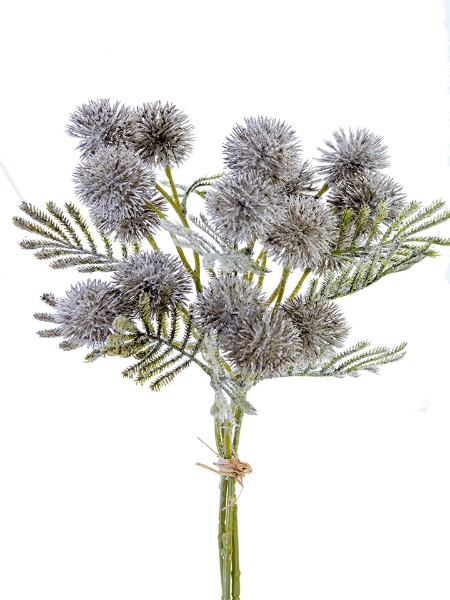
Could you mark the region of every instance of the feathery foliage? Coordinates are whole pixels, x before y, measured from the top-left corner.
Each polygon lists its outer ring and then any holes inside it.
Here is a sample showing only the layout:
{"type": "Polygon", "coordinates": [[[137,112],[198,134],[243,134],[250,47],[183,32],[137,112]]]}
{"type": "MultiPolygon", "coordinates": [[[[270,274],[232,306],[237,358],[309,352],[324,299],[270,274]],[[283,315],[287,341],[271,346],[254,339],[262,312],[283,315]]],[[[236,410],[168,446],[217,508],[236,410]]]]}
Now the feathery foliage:
{"type": "Polygon", "coordinates": [[[337,248],[332,254],[350,264],[339,271],[326,274],[323,278],[319,288],[319,278],[311,279],[305,298],[310,299],[314,298],[334,299],[348,295],[365,288],[389,274],[406,270],[427,257],[436,257],[440,255],[430,246],[435,245],[450,246],[450,240],[436,236],[419,236],[415,235],[450,218],[450,209],[435,215],[445,204],[441,199],[420,211],[420,203],[413,202],[400,212],[377,242],[372,244],[378,220],[381,221],[385,206],[381,207],[377,221],[373,223],[368,239],[363,246],[355,247],[358,236],[358,224],[364,220],[360,216],[364,209],[362,207],[355,226],[351,219],[350,209],[343,212],[340,224],[340,230],[337,248]],[[347,248],[340,249],[340,244],[350,236],[351,242],[347,248]]]}
{"type": "Polygon", "coordinates": [[[91,232],[89,224],[75,205],[71,203],[66,203],[65,208],[68,216],[52,202],[46,203],[47,213],[26,202],[22,202],[19,208],[32,220],[27,220],[21,217],[14,217],[13,222],[16,226],[30,233],[39,235],[37,239],[24,239],[18,244],[25,249],[37,250],[34,254],[39,260],[45,260],[54,259],[50,263],[50,268],[59,269],[71,267],[77,267],[79,272],[89,273],[97,271],[114,271],[119,261],[113,255],[112,242],[107,236],[97,231],[104,245],[105,253],[99,252],[91,232]],[[80,233],[85,238],[85,246],[80,238],[80,233]]]}
{"type": "MultiPolygon", "coordinates": [[[[157,391],[172,381],[176,375],[186,368],[193,362],[197,363],[204,371],[209,372],[208,367],[200,360],[196,356],[200,349],[202,341],[200,336],[197,340],[193,336],[193,329],[194,325],[191,311],[184,312],[179,308],[169,311],[168,304],[162,305],[156,316],[152,318],[152,313],[148,294],[142,293],[139,298],[139,319],[142,325],[142,330],[132,320],[121,317],[116,318],[113,323],[113,327],[116,333],[110,335],[100,353],[109,356],[133,357],[137,362],[125,369],[122,373],[124,377],[132,379],[137,383],[142,384],[149,382],[152,390],[157,391]]],[[[85,358],[88,362],[96,357],[91,353],[85,358]]]]}
{"type": "Polygon", "coordinates": [[[349,348],[341,352],[337,353],[329,360],[320,366],[315,365],[302,369],[293,369],[287,376],[335,377],[342,378],[346,376],[356,377],[360,376],[363,370],[378,374],[380,365],[395,362],[399,360],[407,353],[403,351],[407,344],[402,343],[392,349],[385,347],[376,347],[364,352],[359,352],[369,347],[371,343],[366,340],[360,342],[349,348]]]}

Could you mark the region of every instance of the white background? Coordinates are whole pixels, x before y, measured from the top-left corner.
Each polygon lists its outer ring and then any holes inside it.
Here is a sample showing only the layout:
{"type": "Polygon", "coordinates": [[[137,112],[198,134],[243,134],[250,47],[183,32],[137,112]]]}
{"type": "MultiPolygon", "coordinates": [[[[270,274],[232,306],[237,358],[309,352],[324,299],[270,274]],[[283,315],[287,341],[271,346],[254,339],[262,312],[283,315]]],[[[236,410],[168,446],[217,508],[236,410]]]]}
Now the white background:
{"type": "MultiPolygon", "coordinates": [[[[284,120],[296,130],[310,159],[338,127],[366,127],[381,137],[392,155],[390,173],[410,197],[427,205],[440,197],[450,203],[448,65],[443,3],[437,0],[319,1],[306,3],[241,1],[81,2],[9,2],[1,24],[0,157],[26,200],[42,208],[49,199],[61,205],[74,199],[71,175],[77,163],[76,141],[64,134],[69,114],[87,100],[106,97],[132,105],[158,100],[173,102],[190,116],[198,137],[192,157],[175,175],[183,183],[222,170],[222,142],[243,117],[260,115],[284,120]]],[[[11,225],[19,200],[1,172],[2,397],[0,411],[0,597],[4,600],[77,600],[210,599],[220,597],[217,548],[218,477],[194,465],[196,461],[209,463],[214,457],[195,437],[213,444],[212,395],[206,376],[194,366],[157,395],[120,377],[126,362],[115,358],[84,365],[84,352],[62,353],[56,340],[41,340],[34,332],[43,326],[31,315],[46,308],[39,298],[44,291],[60,296],[83,276],[74,271],[53,271],[17,245],[25,234],[11,225]]],[[[409,354],[401,361],[355,379],[275,380],[258,385],[249,395],[259,414],[244,420],[239,457],[254,466],[239,502],[242,599],[448,600],[450,547],[450,397],[448,389],[449,349],[450,249],[443,247],[439,259],[427,259],[406,273],[394,275],[339,303],[352,327],[348,345],[364,339],[390,347],[407,340],[409,354]]],[[[450,236],[449,222],[429,232],[450,236]]]]}

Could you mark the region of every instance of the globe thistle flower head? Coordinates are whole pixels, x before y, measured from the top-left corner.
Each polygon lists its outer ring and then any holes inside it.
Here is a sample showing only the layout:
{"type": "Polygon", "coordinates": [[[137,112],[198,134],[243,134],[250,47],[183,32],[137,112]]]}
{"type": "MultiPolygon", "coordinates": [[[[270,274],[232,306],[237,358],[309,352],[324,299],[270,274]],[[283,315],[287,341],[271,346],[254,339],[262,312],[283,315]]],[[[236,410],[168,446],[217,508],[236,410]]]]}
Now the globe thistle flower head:
{"type": "Polygon", "coordinates": [[[81,155],[83,159],[93,154],[103,147],[111,146],[118,147],[123,145],[129,148],[136,135],[135,128],[135,114],[132,109],[117,102],[111,106],[109,99],[99,99],[83,105],[70,115],[69,120],[71,124],[67,126],[66,132],[73,137],[82,138],[77,148],[81,150],[81,155]]]}
{"type": "Polygon", "coordinates": [[[50,320],[60,326],[51,335],[51,331],[38,332],[41,337],[48,337],[63,336],[64,342],[60,345],[66,349],[83,346],[98,348],[104,344],[107,338],[113,331],[112,324],[115,318],[120,315],[129,316],[129,310],[122,302],[120,298],[120,291],[111,283],[98,280],[88,280],[84,282],[79,282],[68,291],[65,298],[57,298],[54,305],[56,312],[52,317],[44,320],[50,320]]]}
{"type": "Polygon", "coordinates": [[[282,188],[282,193],[288,196],[297,195],[305,195],[309,193],[317,191],[316,182],[316,175],[314,170],[308,161],[304,161],[298,165],[298,166],[283,183],[282,188]]]}
{"type": "Polygon", "coordinates": [[[167,103],[164,105],[159,101],[152,103],[147,103],[136,109],[137,117],[137,133],[134,146],[140,157],[151,164],[163,168],[181,164],[192,150],[194,137],[192,134],[193,128],[184,112],[179,110],[172,104],[167,103]]]}
{"type": "Polygon", "coordinates": [[[295,327],[300,337],[301,356],[299,362],[302,367],[315,364],[320,360],[325,360],[333,354],[336,348],[342,347],[350,329],[342,313],[336,304],[322,299],[305,301],[300,295],[295,298],[287,301],[280,307],[282,311],[295,327]]]}
{"type": "Polygon", "coordinates": [[[297,139],[294,131],[283,122],[259,116],[258,118],[251,117],[245,120],[246,127],[236,125],[230,138],[226,138],[226,142],[223,147],[225,157],[224,162],[226,167],[232,170],[256,170],[263,178],[269,178],[278,182],[287,179],[297,166],[300,158],[301,148],[300,143],[297,139]]]}
{"type": "MultiPolygon", "coordinates": [[[[99,231],[108,236],[114,236],[114,240],[119,240],[127,244],[139,243],[144,238],[154,234],[160,226],[160,217],[150,208],[145,206],[140,210],[136,210],[133,216],[124,217],[111,211],[102,211],[98,212],[90,210],[92,219],[99,231]]],[[[160,199],[156,202],[152,202],[161,210],[165,209],[160,199]]]]}
{"type": "Polygon", "coordinates": [[[259,379],[275,377],[286,373],[300,359],[300,336],[295,326],[279,312],[273,312],[266,309],[259,319],[250,314],[243,315],[239,322],[239,326],[226,331],[222,337],[220,344],[225,353],[226,359],[245,376],[259,379]]]}
{"type": "Polygon", "coordinates": [[[239,277],[227,275],[222,275],[211,280],[208,286],[204,288],[202,293],[198,295],[195,308],[195,315],[197,323],[205,333],[210,334],[214,331],[220,335],[227,331],[233,330],[238,327],[243,317],[248,314],[257,319],[265,310],[264,303],[266,299],[260,288],[256,287],[250,282],[239,277]]]}
{"type": "Polygon", "coordinates": [[[208,191],[206,208],[208,216],[220,234],[234,241],[248,243],[255,237],[261,239],[264,235],[269,224],[274,222],[279,211],[278,207],[277,190],[272,183],[255,172],[229,172],[218,179],[208,191]]]}
{"type": "Polygon", "coordinates": [[[87,158],[75,169],[73,177],[76,193],[88,208],[99,229],[107,235],[115,233],[117,237],[128,243],[155,232],[159,223],[159,219],[154,211],[147,206],[146,202],[151,201],[159,210],[164,210],[162,200],[155,197],[157,193],[155,186],[155,174],[152,169],[126,148],[105,147],[87,158]]]}
{"type": "MultiPolygon", "coordinates": [[[[334,272],[340,271],[347,266],[349,266],[349,262],[339,254],[331,254],[331,253],[323,256],[322,260],[319,265],[315,268],[315,272],[318,276],[322,276],[329,273],[334,272]]],[[[347,247],[344,242],[340,247],[347,247]]]]}
{"type": "Polygon", "coordinates": [[[380,136],[376,136],[365,129],[358,128],[355,133],[350,128],[348,138],[341,127],[339,132],[332,132],[335,140],[334,144],[329,141],[324,142],[331,150],[317,149],[324,155],[317,159],[322,165],[316,167],[316,172],[325,179],[328,185],[332,186],[347,177],[366,170],[373,171],[389,167],[389,157],[387,153],[387,147],[382,145],[380,136]]]}
{"type": "Polygon", "coordinates": [[[345,208],[351,208],[356,214],[364,203],[371,209],[368,226],[376,215],[378,206],[382,202],[386,202],[388,207],[385,222],[391,222],[399,213],[404,208],[406,196],[402,191],[402,187],[387,175],[377,172],[364,172],[355,174],[353,177],[348,177],[332,188],[326,202],[335,207],[338,212],[342,212],[345,208]]]}
{"type": "Polygon", "coordinates": [[[336,233],[335,219],[328,208],[312,196],[292,196],[286,198],[283,210],[276,224],[270,228],[264,242],[270,256],[286,267],[291,269],[304,268],[317,269],[331,249],[336,233]]]}
{"type": "Polygon", "coordinates": [[[136,315],[139,297],[143,292],[149,296],[151,315],[155,316],[163,305],[170,310],[175,310],[178,305],[187,306],[187,296],[192,290],[191,280],[180,260],[159,250],[154,252],[144,252],[132,255],[126,260],[121,263],[112,278],[121,292],[122,302],[130,308],[136,315]]]}

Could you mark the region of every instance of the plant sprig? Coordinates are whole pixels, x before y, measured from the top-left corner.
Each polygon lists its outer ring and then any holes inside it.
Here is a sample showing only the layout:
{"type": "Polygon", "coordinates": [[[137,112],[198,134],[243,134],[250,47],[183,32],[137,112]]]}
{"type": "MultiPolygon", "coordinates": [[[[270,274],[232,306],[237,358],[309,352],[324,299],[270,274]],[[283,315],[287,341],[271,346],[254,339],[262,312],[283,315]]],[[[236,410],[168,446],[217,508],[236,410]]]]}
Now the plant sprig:
{"type": "Polygon", "coordinates": [[[53,259],[49,266],[55,269],[78,267],[78,272],[114,271],[119,261],[113,254],[113,245],[111,240],[97,229],[94,223],[89,224],[77,207],[71,203],[66,203],[65,207],[67,214],[53,202],[46,202],[47,213],[24,201],[19,207],[31,220],[20,217],[13,217],[13,223],[18,227],[28,232],[40,236],[35,239],[25,239],[18,243],[24,249],[36,250],[34,255],[40,260],[49,260],[53,259]],[[99,252],[90,229],[90,225],[96,229],[105,247],[105,253],[99,252]],[[79,236],[80,232],[86,241],[88,247],[84,246],[79,236]]]}

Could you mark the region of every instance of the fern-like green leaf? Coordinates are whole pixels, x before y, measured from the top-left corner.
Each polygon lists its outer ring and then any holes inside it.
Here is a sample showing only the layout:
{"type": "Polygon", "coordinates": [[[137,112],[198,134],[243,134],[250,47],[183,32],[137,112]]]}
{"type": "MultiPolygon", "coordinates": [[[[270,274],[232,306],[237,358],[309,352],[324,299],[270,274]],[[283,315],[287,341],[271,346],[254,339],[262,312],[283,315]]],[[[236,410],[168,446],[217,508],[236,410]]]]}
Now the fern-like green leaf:
{"type": "Polygon", "coordinates": [[[162,375],[150,384],[150,389],[153,391],[160,391],[164,386],[169,384],[176,376],[190,365],[191,361],[188,359],[173,369],[169,372],[162,375]]]}
{"type": "Polygon", "coordinates": [[[55,242],[63,243],[63,240],[59,237],[53,234],[45,229],[37,223],[33,223],[26,220],[20,217],[13,217],[13,224],[19,228],[32,233],[37,234],[43,237],[43,238],[51,240],[55,242]]]}
{"type": "Polygon", "coordinates": [[[371,345],[368,341],[364,340],[345,350],[336,354],[324,364],[320,366],[312,365],[310,367],[293,369],[286,376],[336,377],[341,378],[346,376],[357,377],[365,370],[375,373],[379,372],[378,366],[385,364],[398,361],[406,355],[404,351],[407,343],[402,343],[392,349],[385,347],[377,347],[370,350],[361,352],[371,345]]]}
{"type": "Polygon", "coordinates": [[[55,314],[37,312],[32,316],[38,320],[46,322],[50,322],[54,323],[55,321],[55,314]]]}
{"type": "Polygon", "coordinates": [[[85,237],[87,241],[92,253],[98,254],[98,251],[87,223],[80,211],[73,203],[65,203],[65,207],[68,213],[72,218],[78,226],[85,237]]]}
{"type": "Polygon", "coordinates": [[[118,261],[113,255],[111,240],[97,229],[105,246],[106,255],[98,253],[97,249],[87,223],[78,208],[71,204],[64,205],[68,215],[51,201],[46,204],[48,214],[23,201],[19,208],[34,220],[29,221],[21,217],[13,217],[13,223],[19,228],[39,236],[39,238],[30,240],[26,239],[20,242],[20,246],[25,249],[36,250],[35,255],[37,259],[42,260],[57,259],[50,262],[50,267],[56,269],[72,267],[78,267],[79,272],[93,272],[97,271],[110,272],[116,270],[118,261]],[[78,227],[88,243],[88,248],[83,247],[81,240],[74,227],[78,227]]]}
{"type": "Polygon", "coordinates": [[[28,203],[24,201],[19,207],[23,211],[37,223],[39,223],[48,229],[52,231],[61,239],[67,243],[71,242],[65,233],[64,229],[59,226],[55,221],[39,209],[28,203]]]}
{"type": "Polygon", "coordinates": [[[113,323],[114,333],[109,336],[102,351],[105,355],[125,357],[133,357],[136,361],[122,372],[123,377],[132,379],[139,384],[150,382],[150,389],[157,391],[170,382],[176,375],[193,362],[197,364],[207,373],[211,376],[211,369],[196,356],[200,350],[203,338],[195,339],[192,334],[194,330],[191,306],[188,311],[180,307],[174,310],[168,308],[169,295],[164,299],[164,293],[156,315],[152,314],[148,294],[142,293],[139,298],[138,305],[139,318],[144,331],[133,321],[123,316],[117,317],[113,323]]]}
{"type": "Polygon", "coordinates": [[[50,214],[60,223],[72,240],[72,241],[77,247],[82,247],[82,243],[70,221],[66,217],[61,209],[52,202],[47,202],[46,207],[50,214]]]}

